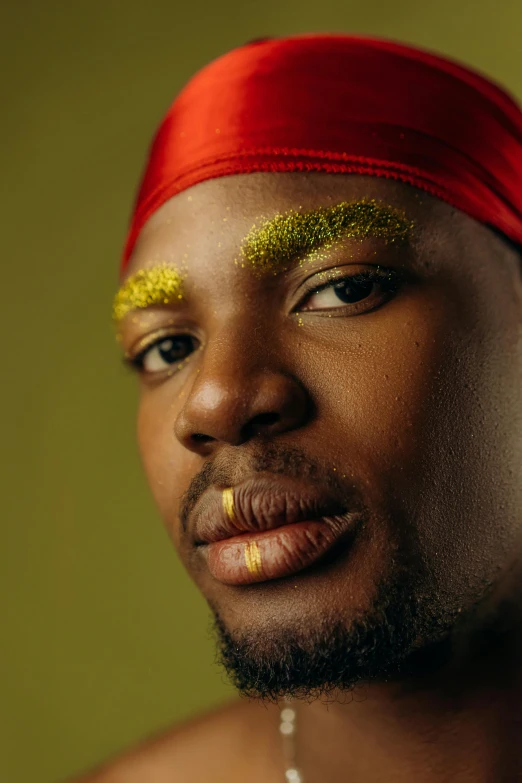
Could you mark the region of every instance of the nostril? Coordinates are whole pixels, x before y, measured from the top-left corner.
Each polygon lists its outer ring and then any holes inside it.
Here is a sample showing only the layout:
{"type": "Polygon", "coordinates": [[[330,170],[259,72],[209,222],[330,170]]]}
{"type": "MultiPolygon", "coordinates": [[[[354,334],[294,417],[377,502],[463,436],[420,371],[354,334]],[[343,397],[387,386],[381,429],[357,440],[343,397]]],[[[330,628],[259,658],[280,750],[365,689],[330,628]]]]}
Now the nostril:
{"type": "Polygon", "coordinates": [[[254,421],[257,425],[260,423],[264,425],[273,423],[278,420],[278,413],[268,413],[260,414],[255,417],[254,421]]]}
{"type": "Polygon", "coordinates": [[[271,412],[267,413],[260,414],[253,418],[249,424],[248,429],[252,432],[256,432],[275,423],[279,420],[279,414],[271,412]]]}
{"type": "Polygon", "coordinates": [[[191,436],[192,440],[198,443],[207,442],[212,439],[211,436],[210,436],[203,434],[196,433],[191,436]]]}

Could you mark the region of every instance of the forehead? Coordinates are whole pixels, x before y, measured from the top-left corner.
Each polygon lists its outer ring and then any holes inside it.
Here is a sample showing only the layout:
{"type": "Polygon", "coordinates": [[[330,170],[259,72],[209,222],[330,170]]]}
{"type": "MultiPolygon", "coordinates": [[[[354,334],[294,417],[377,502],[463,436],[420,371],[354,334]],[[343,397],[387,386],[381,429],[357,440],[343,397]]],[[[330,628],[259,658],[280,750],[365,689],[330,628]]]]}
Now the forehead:
{"type": "Polygon", "coordinates": [[[473,231],[487,230],[458,210],[436,198],[404,183],[389,179],[360,175],[339,175],[320,172],[302,173],[282,173],[256,172],[217,178],[202,182],[171,198],[154,213],[142,229],[125,273],[125,278],[142,268],[146,269],[161,262],[185,267],[188,272],[222,274],[234,270],[233,261],[244,238],[255,224],[291,210],[300,209],[304,211],[360,199],[374,199],[405,211],[409,219],[416,223],[412,244],[417,257],[433,256],[433,248],[456,247],[468,240],[473,231]]]}

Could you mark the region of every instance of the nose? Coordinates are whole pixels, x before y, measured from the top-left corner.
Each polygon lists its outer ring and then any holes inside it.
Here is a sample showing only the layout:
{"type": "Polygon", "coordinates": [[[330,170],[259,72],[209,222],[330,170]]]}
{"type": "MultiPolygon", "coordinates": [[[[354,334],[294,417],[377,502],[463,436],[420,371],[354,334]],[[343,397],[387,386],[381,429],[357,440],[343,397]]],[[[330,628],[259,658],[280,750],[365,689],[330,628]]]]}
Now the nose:
{"type": "Polygon", "coordinates": [[[255,436],[270,437],[302,426],[311,416],[311,400],[301,382],[290,372],[281,366],[273,352],[268,352],[265,345],[245,340],[245,335],[233,337],[227,329],[227,337],[206,346],[197,377],[175,422],[175,435],[181,444],[191,451],[207,455],[219,442],[238,446],[255,436]]]}

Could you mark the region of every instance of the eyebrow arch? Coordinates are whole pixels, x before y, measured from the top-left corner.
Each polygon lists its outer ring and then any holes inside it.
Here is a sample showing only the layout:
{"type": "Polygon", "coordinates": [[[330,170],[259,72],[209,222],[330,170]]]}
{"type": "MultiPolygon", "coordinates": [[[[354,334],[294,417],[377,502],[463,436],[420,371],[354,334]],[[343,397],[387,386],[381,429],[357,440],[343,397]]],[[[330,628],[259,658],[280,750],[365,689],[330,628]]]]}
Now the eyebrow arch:
{"type": "Polygon", "coordinates": [[[326,250],[342,238],[353,238],[361,241],[367,238],[379,238],[390,244],[409,244],[413,233],[414,224],[401,209],[363,198],[352,202],[344,202],[331,206],[323,206],[304,212],[293,210],[279,214],[258,226],[254,225],[243,241],[241,249],[241,266],[248,267],[257,277],[268,274],[279,275],[305,257],[314,258],[320,250],[326,250]]]}

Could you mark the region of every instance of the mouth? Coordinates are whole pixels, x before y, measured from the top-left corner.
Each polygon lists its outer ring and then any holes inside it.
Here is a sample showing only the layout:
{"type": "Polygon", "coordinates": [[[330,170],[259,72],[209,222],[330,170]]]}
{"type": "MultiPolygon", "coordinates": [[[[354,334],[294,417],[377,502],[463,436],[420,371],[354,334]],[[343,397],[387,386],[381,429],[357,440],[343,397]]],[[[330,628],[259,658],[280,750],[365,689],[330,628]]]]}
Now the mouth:
{"type": "Polygon", "coordinates": [[[359,515],[347,513],[346,514],[312,520],[307,520],[281,526],[264,532],[244,533],[214,542],[198,544],[198,549],[206,561],[209,571],[216,580],[227,585],[245,585],[287,577],[320,563],[324,564],[332,560],[333,556],[348,549],[353,538],[359,515]]]}
{"type": "Polygon", "coordinates": [[[343,542],[346,547],[362,514],[355,498],[335,497],[317,485],[303,483],[283,477],[258,476],[231,487],[211,487],[200,500],[194,512],[194,523],[191,527],[193,542],[215,580],[231,585],[245,585],[292,575],[326,558],[328,553],[342,549],[343,542]]]}

